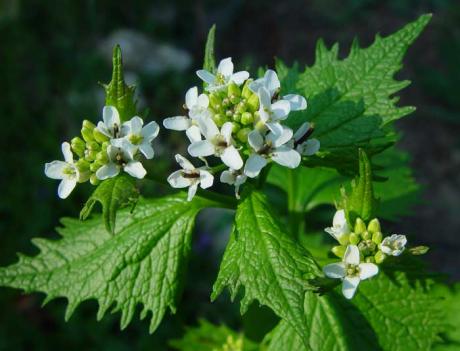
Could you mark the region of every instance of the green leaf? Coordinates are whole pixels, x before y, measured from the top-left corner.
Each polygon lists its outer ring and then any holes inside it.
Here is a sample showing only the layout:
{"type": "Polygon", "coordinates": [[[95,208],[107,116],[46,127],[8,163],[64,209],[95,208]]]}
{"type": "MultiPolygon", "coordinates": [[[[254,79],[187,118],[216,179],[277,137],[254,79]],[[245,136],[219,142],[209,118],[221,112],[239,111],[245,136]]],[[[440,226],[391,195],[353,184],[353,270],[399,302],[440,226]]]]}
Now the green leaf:
{"type": "Polygon", "coordinates": [[[377,36],[373,44],[367,48],[360,48],[356,40],[353,44],[348,57],[342,60],[338,58],[339,48],[337,44],[328,49],[322,40],[317,43],[315,64],[300,73],[298,65],[289,68],[280,61],[277,62],[277,70],[281,81],[282,93],[296,93],[304,95],[307,99],[309,106],[306,110],[293,113],[287,121],[294,129],[306,121],[314,122],[315,128],[313,136],[321,141],[321,151],[316,158],[323,161],[323,166],[333,166],[337,168],[345,168],[351,154],[356,154],[358,148],[363,148],[371,155],[384,149],[396,139],[393,130],[388,127],[392,122],[414,111],[413,107],[396,107],[398,99],[394,94],[408,85],[410,81],[396,81],[393,77],[402,66],[402,60],[408,48],[419,35],[432,16],[428,14],[409,24],[394,34],[384,38],[377,36]]]}
{"type": "Polygon", "coordinates": [[[109,84],[104,84],[106,95],[106,99],[105,104],[108,106],[115,106],[119,112],[121,121],[126,121],[137,114],[136,102],[134,98],[135,87],[127,85],[124,80],[122,60],[122,54],[120,46],[116,45],[113,50],[113,64],[112,79],[109,84]]]}
{"type": "Polygon", "coordinates": [[[244,295],[241,301],[241,313],[243,314],[253,300],[258,300],[260,304],[270,307],[276,314],[287,321],[299,334],[304,336],[308,334],[308,329],[305,322],[305,317],[302,312],[307,280],[321,273],[310,254],[294,241],[279,225],[270,211],[269,205],[264,195],[254,191],[243,198],[237,209],[235,223],[229,242],[225,251],[218,276],[213,288],[212,300],[216,299],[223,289],[228,286],[233,300],[242,286],[244,287],[244,295]]]}
{"type": "Polygon", "coordinates": [[[348,222],[352,225],[354,225],[355,221],[358,217],[367,222],[374,218],[376,213],[377,202],[374,196],[372,180],[372,171],[370,162],[365,152],[360,149],[359,152],[359,176],[352,181],[351,186],[351,192],[347,195],[344,188],[342,196],[342,205],[345,210],[348,222]]]}
{"type": "Polygon", "coordinates": [[[62,219],[63,227],[56,230],[62,237],[58,240],[34,239],[32,243],[40,249],[40,253],[34,257],[19,255],[19,261],[11,266],[0,268],[0,286],[22,289],[27,292],[44,292],[47,296],[44,303],[59,297],[67,298],[66,320],[70,318],[76,307],[84,300],[97,299],[99,306],[98,319],[102,318],[107,310],[112,307],[113,312],[121,311],[121,328],[125,328],[132,319],[138,305],[142,305],[141,319],[151,313],[150,333],[156,329],[168,308],[174,313],[183,282],[183,277],[191,247],[191,237],[195,217],[201,208],[212,204],[208,201],[197,197],[191,204],[181,195],[152,200],[140,200],[133,214],[125,210],[119,212],[116,235],[109,234],[105,229],[101,219],[97,217],[84,222],[74,219],[62,219]]]}
{"type": "Polygon", "coordinates": [[[443,342],[438,344],[434,348],[435,351],[452,351],[460,349],[460,283],[457,283],[451,287],[439,284],[435,286],[434,294],[442,299],[440,303],[440,307],[444,314],[444,318],[445,332],[442,334],[443,342]]]}
{"type": "Polygon", "coordinates": [[[208,33],[207,39],[205,47],[205,53],[204,58],[203,69],[213,73],[216,71],[216,67],[214,50],[215,44],[215,37],[216,25],[214,24],[210,29],[208,33]]]}
{"type": "Polygon", "coordinates": [[[305,299],[305,314],[307,318],[310,333],[307,338],[308,348],[302,347],[302,341],[298,335],[285,321],[281,321],[279,325],[267,336],[268,350],[303,350],[342,351],[365,350],[406,351],[429,350],[431,346],[437,339],[437,335],[441,329],[441,315],[437,307],[439,299],[428,293],[420,282],[410,282],[404,273],[398,272],[391,277],[381,272],[377,277],[361,283],[357,295],[349,302],[335,292],[324,296],[315,295],[305,299]]]}
{"type": "Polygon", "coordinates": [[[118,210],[131,205],[135,205],[139,197],[139,193],[136,187],[134,178],[124,174],[105,180],[101,182],[87,201],[80,213],[80,219],[85,220],[91,213],[96,202],[100,203],[102,207],[102,214],[107,231],[113,234],[115,232],[116,216],[118,210]]]}
{"type": "Polygon", "coordinates": [[[246,351],[254,351],[259,350],[258,345],[252,342],[241,334],[236,332],[224,325],[215,325],[200,319],[198,327],[188,328],[182,339],[174,340],[170,341],[170,345],[175,349],[183,351],[204,351],[235,350],[232,348],[223,349],[224,346],[229,347],[232,345],[239,344],[242,346],[237,350],[246,351]]]}
{"type": "MultiPolygon", "coordinates": [[[[410,160],[408,154],[392,147],[377,155],[372,158],[373,167],[379,177],[387,179],[373,183],[375,195],[379,200],[380,205],[377,209],[377,217],[390,220],[394,220],[411,213],[414,205],[418,203],[421,191],[413,176],[412,171],[408,164],[410,160]]],[[[284,167],[273,165],[268,176],[268,182],[282,189],[287,192],[289,188],[296,190],[292,192],[294,197],[295,209],[299,212],[309,211],[320,205],[328,204],[333,205],[340,200],[340,189],[342,184],[349,191],[350,178],[331,168],[321,167],[310,168],[306,167],[299,167],[292,171],[284,167]],[[288,178],[290,172],[293,178],[288,178]]]]}

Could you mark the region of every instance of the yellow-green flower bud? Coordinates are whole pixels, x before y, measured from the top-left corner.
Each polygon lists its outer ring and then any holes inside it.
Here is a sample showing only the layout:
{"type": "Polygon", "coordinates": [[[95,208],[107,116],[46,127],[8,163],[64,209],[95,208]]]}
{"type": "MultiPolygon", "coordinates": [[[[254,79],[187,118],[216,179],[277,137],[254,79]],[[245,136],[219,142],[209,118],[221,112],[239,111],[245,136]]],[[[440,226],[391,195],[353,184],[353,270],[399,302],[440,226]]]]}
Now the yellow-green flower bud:
{"type": "Polygon", "coordinates": [[[239,124],[237,123],[233,123],[232,129],[232,133],[237,133],[240,129],[241,128],[239,124]]]}
{"type": "Polygon", "coordinates": [[[367,230],[371,233],[381,232],[381,227],[378,219],[376,218],[375,218],[371,220],[368,225],[367,230]]]}
{"type": "Polygon", "coordinates": [[[240,123],[241,119],[241,115],[237,113],[233,114],[232,118],[234,122],[240,123]]]}
{"type": "Polygon", "coordinates": [[[94,141],[90,141],[89,143],[88,141],[86,145],[88,150],[95,151],[99,151],[101,146],[100,144],[94,141]]]}
{"type": "Polygon", "coordinates": [[[100,151],[97,155],[95,161],[102,165],[107,164],[109,162],[107,152],[105,151],[100,151]]]}
{"type": "Polygon", "coordinates": [[[334,254],[338,257],[341,258],[343,257],[347,247],[345,246],[334,246],[331,250],[333,254],[334,254]]]}
{"type": "Polygon", "coordinates": [[[358,217],[356,220],[354,228],[354,232],[358,234],[361,234],[365,232],[366,230],[366,226],[364,222],[361,218],[358,217]]]}
{"type": "Polygon", "coordinates": [[[242,96],[247,99],[252,95],[253,95],[253,93],[249,88],[249,84],[253,81],[252,79],[248,79],[245,83],[242,90],[242,96]]]}
{"type": "Polygon", "coordinates": [[[246,100],[244,99],[240,101],[236,108],[236,112],[241,114],[247,111],[246,100]]]}
{"type": "Polygon", "coordinates": [[[383,262],[385,260],[386,256],[383,252],[379,250],[374,256],[375,260],[375,263],[379,264],[383,262]]]}
{"type": "Polygon", "coordinates": [[[106,152],[108,147],[110,144],[109,142],[104,142],[103,144],[102,142],[101,150],[106,152]]]}
{"type": "Polygon", "coordinates": [[[343,234],[338,240],[341,245],[347,245],[349,243],[350,235],[351,234],[343,234]]]}
{"type": "Polygon", "coordinates": [[[84,128],[88,129],[92,131],[92,130],[97,127],[90,121],[88,120],[83,120],[82,124],[82,128],[84,128]]]}
{"type": "Polygon", "coordinates": [[[251,112],[254,112],[258,110],[259,108],[259,99],[257,95],[256,94],[252,94],[247,100],[247,104],[248,108],[251,112]]]}
{"type": "Polygon", "coordinates": [[[251,131],[251,129],[249,128],[243,128],[238,131],[237,136],[238,140],[244,143],[246,143],[248,139],[248,135],[251,131]]]}
{"type": "Polygon", "coordinates": [[[228,98],[224,98],[222,101],[222,105],[225,107],[229,107],[230,103],[230,100],[228,98]]]}
{"type": "Polygon", "coordinates": [[[367,231],[366,231],[361,234],[361,235],[364,240],[371,240],[372,236],[372,234],[367,231]]]}
{"type": "Polygon", "coordinates": [[[90,150],[88,148],[85,152],[85,159],[90,162],[94,161],[97,155],[98,151],[94,150],[90,150]]]}
{"type": "Polygon", "coordinates": [[[381,232],[374,232],[372,235],[372,241],[377,244],[380,244],[382,242],[383,236],[381,232]]]}
{"type": "Polygon", "coordinates": [[[80,138],[78,137],[74,137],[71,141],[71,147],[73,152],[80,157],[83,157],[86,146],[85,142],[80,138]]]}
{"type": "Polygon", "coordinates": [[[241,116],[241,123],[244,125],[248,125],[253,123],[254,122],[254,118],[252,114],[249,112],[244,112],[241,116]]]}
{"type": "Polygon", "coordinates": [[[361,239],[359,235],[355,233],[351,233],[349,236],[349,242],[354,245],[356,245],[360,242],[360,238],[361,239]]]}
{"type": "Polygon", "coordinates": [[[371,256],[369,256],[365,258],[365,261],[368,263],[375,263],[375,258],[371,256]]]}
{"type": "Polygon", "coordinates": [[[231,96],[230,99],[230,100],[233,105],[237,105],[241,100],[240,97],[235,96],[231,96]]]}
{"type": "Polygon", "coordinates": [[[215,114],[213,117],[214,122],[215,122],[218,127],[222,127],[222,126],[227,120],[223,115],[219,114],[215,114]]]}
{"type": "Polygon", "coordinates": [[[97,175],[93,174],[89,177],[91,178],[89,179],[91,184],[93,185],[97,185],[101,182],[100,181],[96,176],[97,175]]]}
{"type": "Polygon", "coordinates": [[[241,95],[241,91],[239,87],[233,82],[231,82],[228,86],[227,94],[230,99],[233,97],[240,97],[241,95]]]}
{"type": "Polygon", "coordinates": [[[96,162],[91,163],[90,168],[91,172],[95,173],[101,166],[102,168],[102,164],[98,163],[100,162],[94,161],[96,162]]]}
{"type": "Polygon", "coordinates": [[[94,128],[93,131],[93,136],[94,138],[97,142],[102,144],[102,143],[107,141],[110,139],[106,135],[102,133],[96,128],[94,128]]]}
{"type": "Polygon", "coordinates": [[[409,251],[412,255],[423,255],[427,253],[429,249],[429,247],[427,246],[418,246],[416,247],[410,248],[409,251]]]}
{"type": "Polygon", "coordinates": [[[90,129],[83,127],[81,130],[81,134],[83,138],[86,142],[94,141],[93,130],[94,129],[90,129]]]}
{"type": "Polygon", "coordinates": [[[218,95],[213,93],[209,95],[209,101],[210,105],[213,109],[218,110],[220,109],[222,104],[222,100],[220,99],[218,95]]]}
{"type": "Polygon", "coordinates": [[[86,171],[84,172],[80,172],[79,175],[78,181],[79,183],[83,183],[89,180],[90,176],[91,176],[91,172],[90,171],[86,171]]]}
{"type": "Polygon", "coordinates": [[[84,159],[82,158],[75,163],[75,164],[79,172],[86,172],[90,170],[90,163],[84,159]]]}

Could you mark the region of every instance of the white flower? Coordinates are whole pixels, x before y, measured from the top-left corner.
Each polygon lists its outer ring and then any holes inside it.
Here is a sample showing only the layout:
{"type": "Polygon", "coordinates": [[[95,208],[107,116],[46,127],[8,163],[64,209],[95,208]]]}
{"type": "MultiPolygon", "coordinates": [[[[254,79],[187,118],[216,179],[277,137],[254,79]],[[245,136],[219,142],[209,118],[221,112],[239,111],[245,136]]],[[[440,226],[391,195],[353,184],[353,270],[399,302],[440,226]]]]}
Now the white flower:
{"type": "Polygon", "coordinates": [[[333,218],[333,226],[331,227],[325,228],[325,232],[329,233],[332,237],[338,241],[345,235],[350,233],[350,229],[346,220],[345,216],[345,212],[342,208],[342,210],[337,210],[333,218]]]}
{"type": "Polygon", "coordinates": [[[200,116],[210,116],[210,112],[208,109],[209,103],[209,99],[206,94],[202,94],[198,95],[198,87],[192,87],[186,92],[185,101],[185,105],[189,111],[188,113],[189,117],[185,116],[177,116],[164,119],[163,122],[164,127],[168,129],[179,131],[187,130],[196,123],[194,123],[194,119],[200,116]]]}
{"type": "Polygon", "coordinates": [[[153,121],[144,126],[142,118],[135,116],[131,120],[124,123],[123,124],[121,129],[124,136],[124,138],[113,139],[111,143],[114,147],[122,148],[125,142],[124,140],[128,141],[131,145],[133,150],[137,151],[138,150],[148,159],[154,158],[154,152],[153,148],[151,144],[153,140],[157,137],[160,129],[157,123],[153,121]]]}
{"type": "Polygon", "coordinates": [[[374,276],[378,273],[378,266],[372,263],[360,263],[360,253],[358,247],[355,245],[349,245],[346,250],[342,262],[329,264],[322,268],[324,273],[327,277],[338,279],[342,279],[343,283],[342,288],[342,293],[346,299],[352,299],[361,280],[365,280],[374,276]]]}
{"type": "Polygon", "coordinates": [[[255,152],[251,154],[246,163],[244,170],[244,174],[251,178],[256,177],[267,163],[267,159],[270,159],[283,166],[290,168],[296,168],[300,164],[301,158],[298,152],[289,147],[288,143],[291,139],[293,134],[292,130],[283,126],[281,134],[268,133],[264,138],[259,132],[255,130],[249,133],[248,138],[248,142],[255,152]]]}
{"type": "Polygon", "coordinates": [[[117,138],[121,137],[121,125],[119,113],[117,109],[113,106],[104,106],[103,111],[103,122],[98,122],[97,127],[96,127],[99,131],[105,135],[110,138],[117,138]]]}
{"type": "MultiPolygon", "coordinates": [[[[262,87],[268,90],[271,99],[273,98],[280,89],[280,82],[277,75],[275,71],[269,69],[265,73],[264,77],[258,79],[251,83],[250,83],[249,87],[254,93],[258,93],[259,89],[262,87]]],[[[290,110],[293,111],[303,110],[307,108],[307,101],[303,96],[295,94],[289,94],[282,97],[282,100],[288,101],[290,105],[290,110]]]]}
{"type": "Polygon", "coordinates": [[[257,94],[258,94],[260,104],[259,111],[260,119],[273,133],[277,134],[281,134],[283,128],[279,122],[287,118],[290,112],[290,102],[283,100],[278,100],[272,104],[272,99],[269,91],[264,87],[260,87],[257,94]]]}
{"type": "Polygon", "coordinates": [[[211,187],[213,183],[214,178],[212,174],[208,171],[203,168],[195,168],[192,163],[185,158],[178,154],[175,155],[176,160],[182,168],[182,170],[175,171],[167,179],[170,185],[175,188],[182,188],[189,187],[188,194],[188,201],[191,201],[195,194],[197,190],[198,184],[203,189],[211,187]]]}
{"type": "Polygon", "coordinates": [[[382,242],[379,246],[380,250],[387,255],[398,256],[403,252],[407,243],[407,239],[405,235],[392,234],[391,236],[384,238],[382,242]]]}
{"type": "Polygon", "coordinates": [[[125,139],[121,139],[121,142],[116,142],[118,146],[112,145],[108,145],[107,152],[109,159],[109,163],[103,166],[96,171],[96,176],[98,179],[103,180],[117,176],[122,169],[131,176],[136,178],[141,179],[147,174],[141,162],[135,160],[134,155],[137,149],[125,139]]]}
{"type": "Polygon", "coordinates": [[[310,123],[304,122],[299,128],[294,135],[294,144],[297,151],[302,155],[309,156],[313,155],[318,152],[320,148],[320,144],[319,140],[315,139],[308,139],[309,136],[312,130],[310,123]]]}
{"type": "Polygon", "coordinates": [[[61,146],[62,152],[64,156],[64,161],[59,161],[57,160],[50,163],[45,163],[45,175],[50,178],[55,179],[60,179],[61,181],[58,188],[58,196],[63,199],[67,198],[75,187],[79,178],[79,172],[76,166],[73,161],[73,153],[72,155],[70,144],[64,141],[61,146]]]}
{"type": "Polygon", "coordinates": [[[237,170],[229,169],[222,172],[220,178],[220,182],[235,186],[235,194],[236,198],[240,198],[239,194],[239,190],[240,186],[246,182],[247,178],[248,177],[239,170],[237,170]]]}
{"type": "Polygon", "coordinates": [[[209,91],[213,91],[222,89],[226,87],[229,83],[233,82],[238,85],[240,85],[249,78],[249,73],[246,71],[240,71],[233,74],[234,66],[231,57],[221,60],[217,69],[217,74],[215,75],[205,70],[199,70],[196,72],[197,76],[209,85],[205,88],[209,91]]]}
{"type": "Polygon", "coordinates": [[[194,157],[204,157],[214,155],[220,157],[223,163],[229,167],[236,170],[240,169],[243,165],[243,161],[238,151],[233,144],[233,141],[231,137],[233,125],[231,122],[225,122],[220,131],[213,120],[210,118],[197,118],[201,133],[205,136],[206,140],[201,140],[192,142],[188,149],[189,154],[194,157]]]}

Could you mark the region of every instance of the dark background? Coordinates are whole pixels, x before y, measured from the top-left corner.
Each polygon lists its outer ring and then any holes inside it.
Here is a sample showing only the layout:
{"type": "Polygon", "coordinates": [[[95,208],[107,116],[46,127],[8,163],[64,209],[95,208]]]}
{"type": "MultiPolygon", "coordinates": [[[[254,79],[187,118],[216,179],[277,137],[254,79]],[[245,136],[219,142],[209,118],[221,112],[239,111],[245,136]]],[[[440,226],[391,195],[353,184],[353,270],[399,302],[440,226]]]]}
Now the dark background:
{"type": "MultiPolygon", "coordinates": [[[[418,106],[417,112],[396,124],[403,135],[400,147],[410,152],[416,178],[423,186],[423,195],[413,214],[394,226],[401,232],[416,234],[419,242],[433,247],[428,258],[434,268],[459,280],[460,182],[460,2],[453,0],[409,1],[352,0],[282,1],[142,1],[35,1],[1,0],[0,5],[0,156],[0,266],[15,262],[15,252],[37,253],[30,243],[30,238],[38,236],[55,237],[54,228],[61,216],[76,216],[91,190],[90,184],[83,185],[65,202],[56,197],[57,182],[44,178],[44,163],[61,157],[59,144],[78,134],[82,119],[99,120],[104,93],[97,83],[109,81],[111,47],[117,40],[123,47],[129,80],[139,83],[141,105],[151,109],[150,117],[159,121],[178,112],[187,87],[199,83],[193,71],[201,66],[204,42],[208,28],[217,22],[217,53],[220,58],[232,56],[241,68],[255,68],[261,65],[273,66],[275,55],[288,62],[313,63],[315,41],[322,36],[328,44],[339,41],[344,56],[354,36],[358,36],[362,45],[370,45],[376,32],[387,35],[426,12],[435,13],[431,23],[409,52],[399,77],[412,80],[413,84],[402,92],[401,104],[418,106]]],[[[58,300],[41,309],[42,294],[24,295],[10,289],[0,289],[0,350],[127,350],[136,349],[163,350],[168,339],[180,336],[185,325],[195,323],[199,316],[241,327],[236,306],[231,306],[225,298],[211,305],[209,295],[227,235],[230,212],[212,216],[201,214],[185,293],[177,315],[168,316],[154,336],[148,335],[148,322],[135,321],[123,332],[119,332],[117,315],[107,316],[98,324],[95,319],[96,303],[88,302],[79,307],[68,324],[63,321],[65,301],[58,300]]],[[[169,151],[161,158],[162,149],[183,150],[182,135],[163,134],[156,148],[160,156],[149,171],[164,170],[170,166],[169,151]]],[[[254,329],[256,310],[243,319],[243,324],[255,338],[263,331],[254,329]]]]}

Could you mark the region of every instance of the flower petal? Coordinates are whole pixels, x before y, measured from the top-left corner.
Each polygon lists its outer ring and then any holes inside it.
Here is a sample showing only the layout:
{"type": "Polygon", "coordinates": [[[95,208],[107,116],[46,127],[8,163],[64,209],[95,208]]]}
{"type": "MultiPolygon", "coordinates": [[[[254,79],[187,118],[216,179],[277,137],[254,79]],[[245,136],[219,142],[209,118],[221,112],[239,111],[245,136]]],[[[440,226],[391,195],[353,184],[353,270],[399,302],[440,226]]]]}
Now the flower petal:
{"type": "Polygon", "coordinates": [[[207,95],[205,94],[200,94],[198,97],[197,103],[198,107],[202,109],[206,109],[209,105],[209,99],[207,95]]]}
{"type": "Polygon", "coordinates": [[[200,170],[200,186],[203,190],[204,189],[211,187],[213,185],[214,177],[210,172],[204,170],[200,170]]]}
{"type": "Polygon", "coordinates": [[[120,117],[117,109],[113,106],[104,106],[103,111],[103,120],[106,127],[107,128],[112,128],[116,123],[119,127],[121,125],[120,121],[120,117]]]}
{"type": "Polygon", "coordinates": [[[305,98],[303,96],[295,94],[290,94],[283,96],[282,100],[285,100],[289,102],[291,111],[296,111],[303,110],[307,108],[307,102],[305,98]]]}
{"type": "Polygon", "coordinates": [[[201,132],[199,127],[194,125],[193,125],[186,130],[186,134],[191,143],[193,143],[201,140],[201,132]]]}
{"type": "Polygon", "coordinates": [[[235,176],[233,172],[229,170],[226,170],[222,172],[220,176],[220,181],[227,184],[232,185],[235,183],[235,176]]]}
{"type": "Polygon", "coordinates": [[[297,151],[303,155],[308,156],[314,155],[315,154],[319,151],[320,147],[320,143],[318,139],[310,139],[300,145],[297,146],[297,151]]]}
{"type": "Polygon", "coordinates": [[[213,139],[215,136],[219,134],[219,130],[212,118],[201,117],[196,119],[199,125],[201,131],[205,138],[209,140],[213,139]]]}
{"type": "Polygon", "coordinates": [[[231,122],[225,122],[221,128],[221,134],[224,138],[227,143],[230,143],[231,139],[231,136],[233,127],[233,123],[231,122]]]}
{"type": "Polygon", "coordinates": [[[154,121],[151,121],[143,127],[140,133],[142,136],[150,142],[158,136],[160,129],[159,125],[154,121]]]}
{"type": "Polygon", "coordinates": [[[297,130],[294,135],[295,142],[301,139],[310,128],[310,126],[311,126],[309,122],[304,122],[297,130]]]}
{"type": "Polygon", "coordinates": [[[139,147],[139,151],[144,155],[146,159],[152,159],[154,156],[154,150],[150,143],[148,142],[143,142],[139,147]]]}
{"type": "Polygon", "coordinates": [[[185,130],[191,126],[192,125],[192,121],[187,117],[183,116],[177,116],[173,117],[167,118],[163,120],[163,126],[167,129],[175,130],[177,131],[181,131],[185,130]]]}
{"type": "Polygon", "coordinates": [[[229,167],[233,169],[238,170],[242,168],[243,166],[243,161],[237,149],[232,145],[231,145],[226,148],[225,149],[221,156],[220,156],[223,163],[229,167]]]}
{"type": "Polygon", "coordinates": [[[331,278],[335,278],[336,279],[345,277],[346,273],[346,271],[345,264],[342,262],[338,262],[340,263],[335,263],[329,264],[323,267],[323,271],[326,276],[331,278]]]}
{"type": "Polygon", "coordinates": [[[185,178],[183,175],[183,171],[181,170],[177,170],[168,176],[167,180],[170,185],[174,188],[184,188],[189,186],[192,184],[192,180],[189,178],[185,178]]]}
{"type": "Polygon", "coordinates": [[[62,179],[66,176],[63,173],[64,169],[68,166],[67,162],[55,160],[57,161],[53,161],[50,163],[46,163],[45,166],[45,171],[44,171],[46,176],[52,179],[62,179]]]}
{"type": "Polygon", "coordinates": [[[271,97],[269,91],[263,86],[259,88],[258,93],[260,104],[260,109],[271,111],[271,97]]]}
{"type": "Polygon", "coordinates": [[[358,247],[355,245],[348,245],[343,258],[343,262],[348,263],[346,264],[358,265],[360,261],[360,253],[358,247]]]}
{"type": "Polygon", "coordinates": [[[266,125],[271,132],[272,133],[275,135],[280,135],[282,134],[284,129],[282,125],[280,123],[276,122],[269,122],[271,123],[266,123],[266,125]]]}
{"type": "Polygon", "coordinates": [[[127,163],[124,167],[124,171],[135,178],[142,179],[146,174],[147,173],[143,166],[141,162],[137,161],[132,161],[127,163]]]}
{"type": "Polygon", "coordinates": [[[249,78],[249,73],[246,71],[240,71],[231,75],[230,81],[234,82],[236,85],[240,85],[246,80],[249,78]]]}
{"type": "Polygon", "coordinates": [[[233,73],[234,67],[231,57],[227,57],[229,58],[222,59],[219,64],[217,68],[217,72],[223,75],[224,77],[229,78],[233,73]]]}
{"type": "Polygon", "coordinates": [[[348,232],[348,224],[346,219],[345,212],[343,209],[339,209],[341,210],[337,210],[333,218],[333,226],[343,228],[348,232]]]}
{"type": "Polygon", "coordinates": [[[276,91],[276,90],[280,88],[280,82],[278,78],[277,74],[274,70],[268,69],[270,70],[267,70],[264,76],[264,82],[266,87],[269,91],[272,96],[276,91]]]}
{"type": "Polygon", "coordinates": [[[267,139],[271,141],[274,147],[278,147],[283,145],[287,143],[288,141],[292,139],[293,133],[293,132],[290,128],[282,126],[281,133],[270,133],[267,135],[267,139]]]}
{"type": "Polygon", "coordinates": [[[244,174],[251,178],[254,178],[258,176],[261,170],[261,169],[265,167],[267,163],[266,159],[261,156],[257,154],[252,154],[248,159],[246,162],[244,170],[244,174]]]}
{"type": "Polygon", "coordinates": [[[194,157],[204,157],[213,155],[215,152],[215,148],[213,144],[207,140],[204,140],[200,141],[196,141],[189,145],[188,150],[189,154],[194,157]]]}
{"type": "Polygon", "coordinates": [[[300,154],[296,151],[286,146],[281,146],[277,148],[276,148],[271,158],[273,161],[281,165],[292,169],[298,167],[300,163],[301,159],[301,158],[300,154]]]}
{"type": "Polygon", "coordinates": [[[205,70],[197,70],[196,73],[198,77],[208,84],[212,84],[215,82],[216,78],[213,74],[205,70]]]}
{"type": "Polygon", "coordinates": [[[248,141],[250,145],[255,151],[259,151],[263,146],[264,142],[262,135],[256,130],[252,130],[248,135],[248,141]]]}
{"type": "Polygon", "coordinates": [[[187,200],[190,201],[192,200],[195,195],[197,191],[198,185],[198,183],[194,183],[192,184],[191,184],[188,190],[188,195],[187,200]]]}
{"type": "Polygon", "coordinates": [[[74,179],[70,179],[64,178],[60,183],[58,187],[58,196],[62,199],[64,199],[68,197],[75,187],[77,183],[78,182],[74,179]]]}
{"type": "Polygon", "coordinates": [[[349,299],[353,298],[360,281],[360,277],[345,277],[343,281],[342,290],[342,294],[343,294],[345,298],[349,299]]]}
{"type": "Polygon", "coordinates": [[[282,100],[278,100],[280,101],[277,101],[271,105],[271,109],[276,120],[282,120],[286,119],[290,112],[290,104],[288,101],[282,100]]]}
{"type": "Polygon", "coordinates": [[[198,89],[196,86],[187,90],[185,97],[185,102],[186,106],[190,111],[198,102],[198,89]]]}
{"type": "Polygon", "coordinates": [[[191,162],[187,159],[179,154],[176,154],[175,157],[177,163],[185,170],[193,171],[195,168],[191,162]]]}
{"type": "Polygon", "coordinates": [[[363,280],[370,278],[378,274],[379,270],[378,266],[376,264],[370,263],[361,263],[359,266],[360,269],[359,276],[360,279],[363,280]]]}
{"type": "Polygon", "coordinates": [[[96,172],[96,176],[99,180],[103,180],[114,177],[118,175],[120,171],[119,167],[113,163],[109,163],[99,168],[96,172]]]}
{"type": "MultiPolygon", "coordinates": [[[[142,133],[143,120],[139,116],[135,116],[129,121],[130,127],[130,133],[137,134],[137,135],[142,133]]],[[[153,123],[157,124],[154,122],[153,122],[153,123]]]]}
{"type": "Polygon", "coordinates": [[[63,142],[61,146],[61,149],[64,156],[65,162],[72,164],[73,162],[73,155],[72,153],[70,144],[67,142],[63,142]]]}

